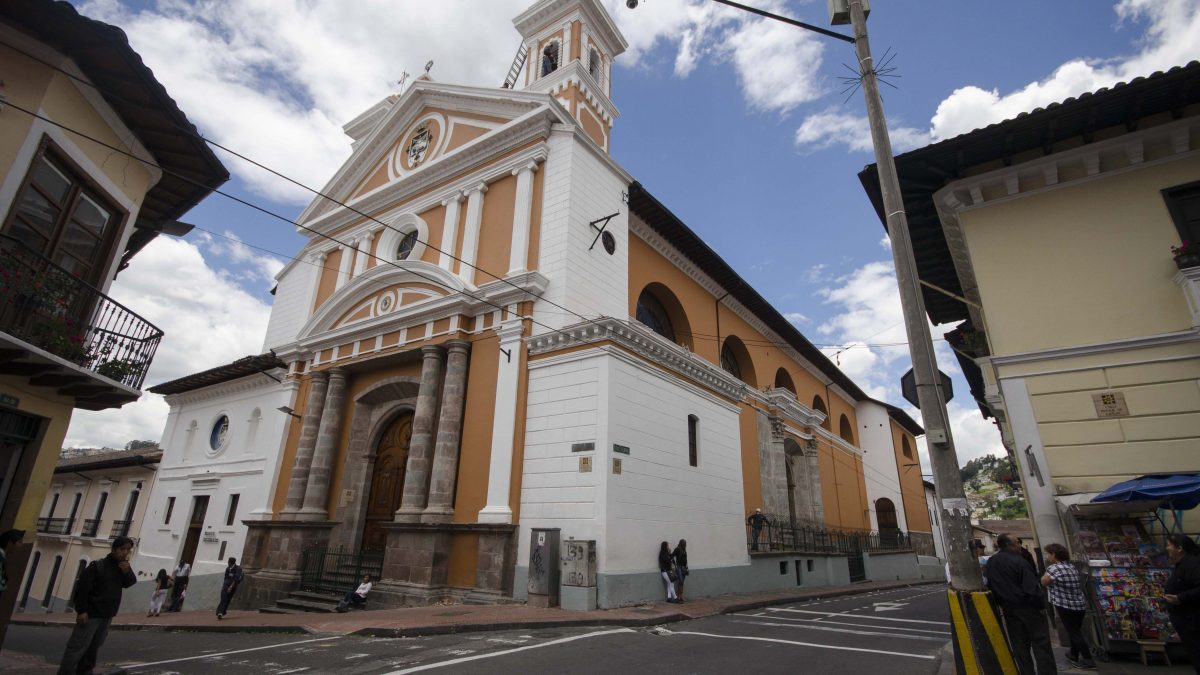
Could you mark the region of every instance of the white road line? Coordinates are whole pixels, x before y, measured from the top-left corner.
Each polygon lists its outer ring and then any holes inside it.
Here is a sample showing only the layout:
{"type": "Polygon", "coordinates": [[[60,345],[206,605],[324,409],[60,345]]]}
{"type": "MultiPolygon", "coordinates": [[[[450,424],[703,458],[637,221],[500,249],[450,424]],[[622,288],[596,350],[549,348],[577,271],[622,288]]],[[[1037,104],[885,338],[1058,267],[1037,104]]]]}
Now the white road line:
{"type": "Polygon", "coordinates": [[[465,657],[435,663],[431,663],[391,672],[386,675],[402,675],[454,665],[487,658],[491,658],[533,649],[565,643],[587,638],[620,633],[631,633],[637,631],[627,628],[616,629],[594,632],[511,649],[465,657]]]}
{"type": "MultiPolygon", "coordinates": [[[[795,618],[783,616],[773,616],[771,620],[776,620],[811,623],[816,622],[823,624],[828,624],[852,626],[880,629],[886,627],[878,625],[854,623],[833,620],[820,618],[810,619],[795,618]]],[[[949,631],[943,631],[913,628],[903,626],[887,627],[896,630],[900,630],[918,633],[924,633],[949,636],[953,634],[949,631]]],[[[744,614],[738,613],[733,616],[756,617],[761,617],[765,615],[761,614],[744,614]]]]}
{"type": "Polygon", "coordinates": [[[673,635],[690,635],[719,638],[768,642],[835,650],[861,652],[884,655],[891,655],[931,660],[935,659],[935,655],[928,655],[889,651],[874,649],[822,644],[752,636],[737,636],[687,631],[665,631],[673,635]]]}
{"type": "Polygon", "coordinates": [[[839,612],[823,612],[784,608],[767,608],[768,611],[775,612],[789,612],[811,614],[830,616],[847,616],[859,619],[865,619],[883,621],[907,622],[916,623],[937,625],[950,626],[949,622],[908,619],[903,619],[891,617],[882,617],[870,615],[864,615],[839,612]]]}
{"type": "Polygon", "coordinates": [[[121,666],[125,669],[135,669],[173,663],[222,657],[235,654],[285,647],[301,644],[339,639],[343,636],[335,636],[311,639],[273,645],[263,646],[218,653],[212,653],[155,662],[141,663],[121,666]]]}
{"type": "Polygon", "coordinates": [[[947,641],[943,637],[883,632],[854,630],[842,628],[827,627],[822,625],[746,621],[736,621],[734,622],[749,625],[818,630],[830,632],[835,632],[866,636],[882,636],[895,638],[938,642],[943,644],[947,641]]]}

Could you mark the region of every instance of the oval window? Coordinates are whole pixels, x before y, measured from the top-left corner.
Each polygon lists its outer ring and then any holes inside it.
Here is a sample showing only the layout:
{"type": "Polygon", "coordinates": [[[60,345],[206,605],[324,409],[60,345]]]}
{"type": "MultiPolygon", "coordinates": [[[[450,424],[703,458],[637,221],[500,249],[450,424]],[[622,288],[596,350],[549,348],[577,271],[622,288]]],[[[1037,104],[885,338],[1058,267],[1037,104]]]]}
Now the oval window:
{"type": "Polygon", "coordinates": [[[397,260],[407,260],[412,253],[417,242],[418,233],[414,230],[406,233],[401,240],[397,248],[396,257],[397,260]]]}
{"type": "Polygon", "coordinates": [[[229,418],[225,415],[221,415],[214,424],[210,436],[210,446],[212,450],[217,450],[222,447],[227,436],[229,425],[229,418]]]}

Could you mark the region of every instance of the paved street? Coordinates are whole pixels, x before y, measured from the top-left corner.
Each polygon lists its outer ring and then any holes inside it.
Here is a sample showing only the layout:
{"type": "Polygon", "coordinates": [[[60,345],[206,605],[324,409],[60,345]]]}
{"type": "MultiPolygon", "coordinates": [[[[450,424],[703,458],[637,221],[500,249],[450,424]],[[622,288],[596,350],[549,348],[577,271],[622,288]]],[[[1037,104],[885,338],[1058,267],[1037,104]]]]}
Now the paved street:
{"type": "MultiPolygon", "coordinates": [[[[210,673],[219,668],[223,674],[284,675],[290,673],[405,673],[435,670],[457,673],[571,672],[576,673],[649,672],[726,673],[752,669],[757,673],[792,673],[801,662],[812,672],[863,672],[871,668],[896,674],[934,672],[937,653],[950,637],[942,587],[924,586],[780,606],[642,629],[598,627],[525,630],[397,639],[245,633],[226,634],[126,631],[112,631],[101,655],[106,668],[124,667],[133,674],[210,673]]],[[[4,648],[45,658],[46,668],[27,672],[48,672],[60,654],[68,632],[62,628],[12,626],[4,648]]]]}

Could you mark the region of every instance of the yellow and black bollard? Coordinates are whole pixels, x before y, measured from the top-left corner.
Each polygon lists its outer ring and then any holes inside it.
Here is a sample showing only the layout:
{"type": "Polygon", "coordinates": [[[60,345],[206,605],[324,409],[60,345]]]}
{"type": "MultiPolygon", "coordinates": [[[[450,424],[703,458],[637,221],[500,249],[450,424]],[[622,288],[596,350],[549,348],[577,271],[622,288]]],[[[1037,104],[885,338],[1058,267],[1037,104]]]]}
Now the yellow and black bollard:
{"type": "Polygon", "coordinates": [[[1017,670],[998,615],[995,604],[989,592],[958,591],[948,588],[947,593],[952,621],[955,670],[960,675],[1017,675],[1017,670]]]}

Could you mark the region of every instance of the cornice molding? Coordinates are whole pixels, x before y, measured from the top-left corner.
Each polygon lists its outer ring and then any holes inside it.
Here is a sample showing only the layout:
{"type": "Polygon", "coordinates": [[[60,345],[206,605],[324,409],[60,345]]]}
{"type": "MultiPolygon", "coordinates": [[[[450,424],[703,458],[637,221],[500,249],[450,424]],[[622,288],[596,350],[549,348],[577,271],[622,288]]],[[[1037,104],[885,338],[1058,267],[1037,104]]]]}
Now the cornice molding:
{"type": "Polygon", "coordinates": [[[571,86],[575,86],[589,103],[600,113],[603,122],[611,129],[615,121],[621,114],[609,97],[597,86],[581,60],[574,60],[564,66],[529,85],[529,90],[543,92],[556,96],[571,86]]]}
{"type": "MultiPolygon", "coordinates": [[[[762,396],[769,408],[771,414],[791,421],[803,427],[817,427],[825,420],[825,415],[802,404],[791,391],[785,389],[769,388],[762,391],[762,396]]],[[[801,434],[802,438],[808,436],[801,434]]]]}
{"type": "MultiPolygon", "coordinates": [[[[267,390],[275,386],[280,386],[279,382],[260,372],[246,375],[230,381],[212,385],[191,391],[168,395],[163,398],[175,413],[177,408],[190,404],[203,402],[234,395],[247,393],[258,389],[267,390]]],[[[281,379],[287,373],[282,367],[270,370],[274,376],[281,379]]]]}
{"type": "Polygon", "coordinates": [[[688,350],[668,340],[635,322],[624,322],[611,317],[603,317],[590,322],[572,325],[553,332],[549,332],[525,338],[528,353],[533,356],[605,340],[611,341],[648,361],[693,380],[735,401],[741,401],[751,390],[745,383],[688,350]]]}
{"type": "MultiPolygon", "coordinates": [[[[1104,354],[1200,342],[1200,328],[1194,328],[1185,331],[1111,341],[1086,345],[1057,348],[1000,356],[993,356],[989,359],[993,365],[998,367],[1043,361],[1104,354]]],[[[1006,379],[1003,375],[999,375],[1001,379],[1006,379]]]]}

